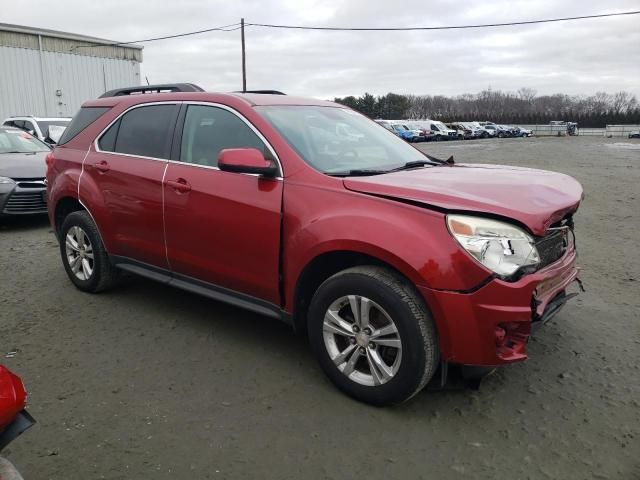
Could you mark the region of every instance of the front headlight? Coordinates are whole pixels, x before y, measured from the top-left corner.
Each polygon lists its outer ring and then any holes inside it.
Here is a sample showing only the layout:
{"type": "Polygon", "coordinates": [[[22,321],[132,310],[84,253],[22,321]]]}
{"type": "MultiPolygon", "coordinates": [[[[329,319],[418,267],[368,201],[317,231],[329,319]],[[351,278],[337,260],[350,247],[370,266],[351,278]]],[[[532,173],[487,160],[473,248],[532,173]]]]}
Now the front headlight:
{"type": "Polygon", "coordinates": [[[4,177],[0,176],[0,184],[14,184],[15,182],[14,180],[8,177],[4,177]]]}
{"type": "Polygon", "coordinates": [[[479,262],[487,268],[500,276],[510,276],[522,267],[538,265],[540,259],[533,238],[523,230],[511,224],[499,221],[478,217],[462,215],[447,215],[447,222],[450,232],[460,245],[479,262]]]}

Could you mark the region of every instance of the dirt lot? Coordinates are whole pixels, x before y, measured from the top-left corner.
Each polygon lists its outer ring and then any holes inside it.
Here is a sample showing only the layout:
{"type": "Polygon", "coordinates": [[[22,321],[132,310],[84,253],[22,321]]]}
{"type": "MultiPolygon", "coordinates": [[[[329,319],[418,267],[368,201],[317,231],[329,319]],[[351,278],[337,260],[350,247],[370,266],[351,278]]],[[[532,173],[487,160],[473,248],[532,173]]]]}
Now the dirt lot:
{"type": "Polygon", "coordinates": [[[40,421],[5,453],[29,479],[60,479],[343,478],[619,479],[640,479],[640,256],[637,248],[640,229],[640,141],[593,138],[545,138],[427,144],[420,147],[440,156],[455,155],[457,161],[503,163],[557,170],[575,176],[585,187],[586,199],[576,219],[582,278],[588,291],[556,317],[530,344],[530,361],[503,369],[485,381],[479,391],[461,390],[419,394],[409,403],[395,409],[377,409],[356,403],[334,389],[316,366],[304,341],[278,322],[137,278],[115,291],[93,296],[78,292],[65,277],[54,238],[45,220],[12,222],[0,227],[0,361],[23,377],[30,391],[30,412],[40,421]]]}

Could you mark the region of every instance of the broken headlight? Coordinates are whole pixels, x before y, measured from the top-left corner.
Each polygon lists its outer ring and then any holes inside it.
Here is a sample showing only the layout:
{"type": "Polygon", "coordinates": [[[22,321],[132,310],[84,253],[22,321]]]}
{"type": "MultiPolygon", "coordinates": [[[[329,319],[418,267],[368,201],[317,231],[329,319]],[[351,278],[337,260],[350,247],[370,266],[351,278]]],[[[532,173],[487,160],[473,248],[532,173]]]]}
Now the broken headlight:
{"type": "Polygon", "coordinates": [[[533,237],[520,228],[504,222],[478,217],[462,215],[447,215],[447,222],[449,231],[461,246],[474,258],[485,267],[498,275],[506,277],[512,275],[522,267],[538,265],[540,259],[533,237]]]}

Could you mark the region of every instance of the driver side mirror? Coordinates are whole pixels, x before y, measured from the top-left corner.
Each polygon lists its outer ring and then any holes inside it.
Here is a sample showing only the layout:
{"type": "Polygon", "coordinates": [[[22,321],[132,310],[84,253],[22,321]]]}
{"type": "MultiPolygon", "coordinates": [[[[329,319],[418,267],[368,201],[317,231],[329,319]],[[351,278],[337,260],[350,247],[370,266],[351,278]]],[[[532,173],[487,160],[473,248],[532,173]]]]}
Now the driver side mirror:
{"type": "Polygon", "coordinates": [[[231,149],[224,149],[219,153],[218,160],[218,166],[221,171],[240,173],[245,173],[262,175],[266,177],[275,177],[278,173],[278,167],[275,161],[266,159],[261,151],[254,148],[233,148],[231,149]]]}

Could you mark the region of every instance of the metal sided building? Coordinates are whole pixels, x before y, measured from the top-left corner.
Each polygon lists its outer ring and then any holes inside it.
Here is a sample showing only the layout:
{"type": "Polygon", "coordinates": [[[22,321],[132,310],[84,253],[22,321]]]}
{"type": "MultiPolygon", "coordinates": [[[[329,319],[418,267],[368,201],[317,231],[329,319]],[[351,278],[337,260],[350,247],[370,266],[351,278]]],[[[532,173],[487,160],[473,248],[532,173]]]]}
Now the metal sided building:
{"type": "Polygon", "coordinates": [[[134,45],[115,46],[113,41],[44,29],[5,24],[0,23],[0,122],[10,116],[68,117],[73,115],[84,101],[97,97],[106,91],[120,87],[141,85],[140,67],[142,60],[142,47],[134,45]]]}

